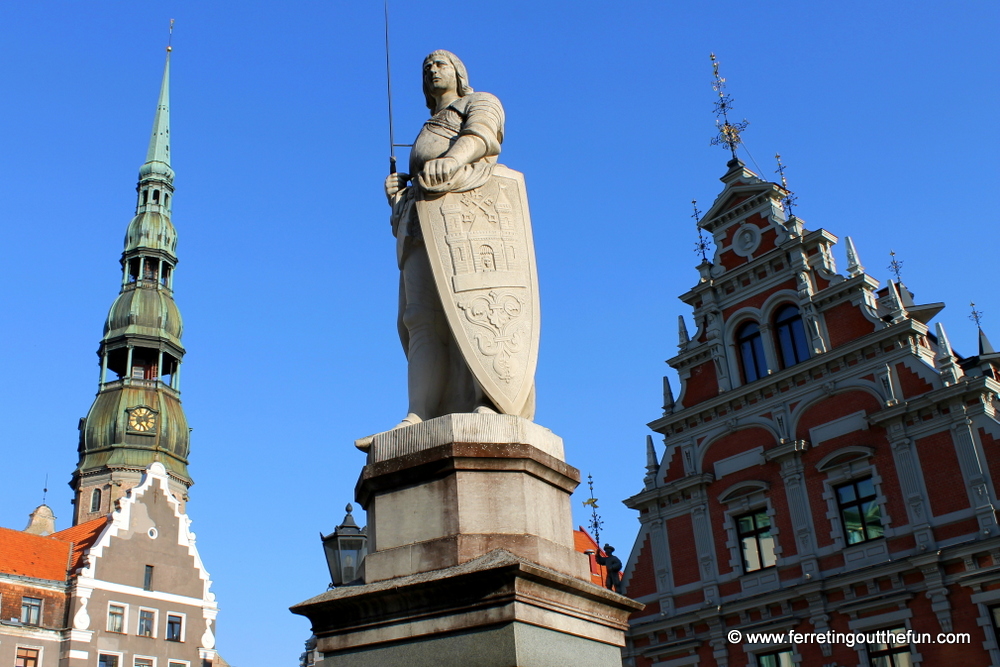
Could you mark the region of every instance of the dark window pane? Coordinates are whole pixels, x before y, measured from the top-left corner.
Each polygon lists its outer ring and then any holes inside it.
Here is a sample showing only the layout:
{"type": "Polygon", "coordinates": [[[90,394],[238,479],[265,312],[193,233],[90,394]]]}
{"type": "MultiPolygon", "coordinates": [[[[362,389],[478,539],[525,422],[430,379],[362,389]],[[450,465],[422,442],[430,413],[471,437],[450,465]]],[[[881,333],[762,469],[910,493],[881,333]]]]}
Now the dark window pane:
{"type": "Polygon", "coordinates": [[[859,498],[866,498],[875,496],[875,489],[871,478],[867,478],[856,482],[858,489],[859,498]]]}
{"type": "Polygon", "coordinates": [[[838,488],[837,490],[838,498],[840,503],[847,503],[856,499],[854,484],[848,484],[838,488]]]}

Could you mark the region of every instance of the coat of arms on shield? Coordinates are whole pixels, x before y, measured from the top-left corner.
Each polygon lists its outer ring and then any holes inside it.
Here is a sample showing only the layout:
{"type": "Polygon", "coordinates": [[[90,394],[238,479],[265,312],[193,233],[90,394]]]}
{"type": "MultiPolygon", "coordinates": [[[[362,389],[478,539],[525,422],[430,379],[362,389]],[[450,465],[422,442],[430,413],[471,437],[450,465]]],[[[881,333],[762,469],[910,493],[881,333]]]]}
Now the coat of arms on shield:
{"type": "Polygon", "coordinates": [[[528,207],[523,175],[498,163],[487,183],[466,192],[453,192],[417,201],[417,209],[438,291],[453,334],[473,375],[496,406],[506,414],[522,415],[531,399],[538,351],[540,318],[537,275],[528,207]]]}

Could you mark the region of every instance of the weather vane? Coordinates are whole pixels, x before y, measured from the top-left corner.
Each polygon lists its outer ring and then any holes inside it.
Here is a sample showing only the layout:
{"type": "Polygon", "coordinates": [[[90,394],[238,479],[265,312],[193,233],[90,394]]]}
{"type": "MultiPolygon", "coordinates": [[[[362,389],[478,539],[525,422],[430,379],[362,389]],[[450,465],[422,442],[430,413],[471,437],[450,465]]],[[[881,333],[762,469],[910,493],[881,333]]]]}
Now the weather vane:
{"type": "Polygon", "coordinates": [[[893,258],[887,268],[894,274],[896,278],[896,282],[901,282],[901,271],[903,263],[902,261],[896,259],[896,253],[890,249],[890,256],[893,258]]]}
{"type": "Polygon", "coordinates": [[[172,51],[172,35],[175,19],[170,19],[169,27],[168,32],[168,44],[166,48],[167,53],[172,51]]]}
{"type": "Polygon", "coordinates": [[[597,511],[598,508],[597,499],[594,495],[594,488],[592,475],[588,475],[588,484],[591,497],[584,501],[582,505],[591,507],[592,511],[589,527],[593,535],[595,542],[600,546],[600,531],[603,526],[603,521],[597,511]]]}
{"type": "Polygon", "coordinates": [[[983,312],[976,309],[974,302],[970,302],[970,306],[972,310],[969,319],[975,322],[977,326],[977,328],[981,330],[981,323],[983,312]]]}
{"type": "Polygon", "coordinates": [[[782,200],[782,205],[786,215],[789,219],[793,216],[792,209],[798,197],[788,188],[787,181],[784,173],[786,168],[782,163],[780,154],[776,153],[775,158],[779,167],[776,171],[780,176],[782,187],[785,191],[785,195],[782,200]]]}
{"type": "Polygon", "coordinates": [[[695,252],[700,254],[703,262],[707,262],[708,241],[703,237],[702,230],[700,226],[700,218],[701,212],[697,209],[696,200],[692,200],[693,211],[694,211],[691,217],[695,219],[696,223],[696,228],[698,232],[698,240],[695,245],[696,245],[695,252]]]}
{"type": "Polygon", "coordinates": [[[732,98],[725,91],[725,85],[726,79],[719,75],[719,64],[714,53],[710,53],[710,58],[713,64],[713,89],[718,95],[718,100],[714,103],[716,119],[716,123],[719,133],[711,142],[712,145],[719,145],[727,147],[731,152],[733,159],[736,159],[736,149],[742,143],[741,134],[749,124],[747,120],[731,123],[728,118],[728,113],[733,109],[732,98]]]}

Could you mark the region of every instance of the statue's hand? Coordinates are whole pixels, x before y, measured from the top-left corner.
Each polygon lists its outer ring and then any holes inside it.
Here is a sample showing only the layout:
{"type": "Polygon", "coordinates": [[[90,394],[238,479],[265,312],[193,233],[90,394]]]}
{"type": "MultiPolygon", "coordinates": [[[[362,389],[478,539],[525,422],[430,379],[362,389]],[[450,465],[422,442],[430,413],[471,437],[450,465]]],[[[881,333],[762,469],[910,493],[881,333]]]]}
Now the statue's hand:
{"type": "Polygon", "coordinates": [[[391,197],[406,187],[410,178],[408,174],[402,173],[393,173],[386,178],[384,186],[387,197],[391,197]]]}
{"type": "Polygon", "coordinates": [[[449,180],[459,168],[459,163],[454,157],[444,157],[431,160],[425,163],[423,173],[424,178],[428,185],[434,186],[439,185],[449,180]]]}

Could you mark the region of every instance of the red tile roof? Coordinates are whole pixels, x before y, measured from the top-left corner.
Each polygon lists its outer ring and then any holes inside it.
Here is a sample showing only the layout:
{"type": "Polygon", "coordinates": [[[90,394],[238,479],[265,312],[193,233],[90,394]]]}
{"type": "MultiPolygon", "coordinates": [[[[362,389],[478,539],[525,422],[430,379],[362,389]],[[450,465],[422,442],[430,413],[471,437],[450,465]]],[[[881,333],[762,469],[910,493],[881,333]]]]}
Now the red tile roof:
{"type": "MultiPolygon", "coordinates": [[[[597,544],[589,533],[581,526],[574,533],[574,547],[577,552],[584,553],[589,550],[594,551],[596,555],[606,556],[603,549],[599,548],[597,544]]],[[[590,566],[592,583],[603,586],[605,577],[605,572],[603,566],[598,565],[593,554],[588,556],[590,566]]]]}
{"type": "Polygon", "coordinates": [[[66,581],[68,571],[74,571],[81,563],[83,554],[96,540],[107,523],[109,519],[105,517],[87,522],[47,536],[40,536],[0,527],[0,573],[57,581],[66,581]],[[72,553],[69,551],[72,542],[72,553]]]}
{"type": "Polygon", "coordinates": [[[66,542],[10,529],[0,528],[0,572],[16,575],[56,581],[62,581],[66,579],[70,545],[66,542]]]}
{"type": "Polygon", "coordinates": [[[50,537],[65,542],[73,542],[73,548],[72,561],[69,569],[74,572],[81,564],[83,553],[94,544],[109,521],[110,517],[101,517],[52,534],[50,537]]]}

